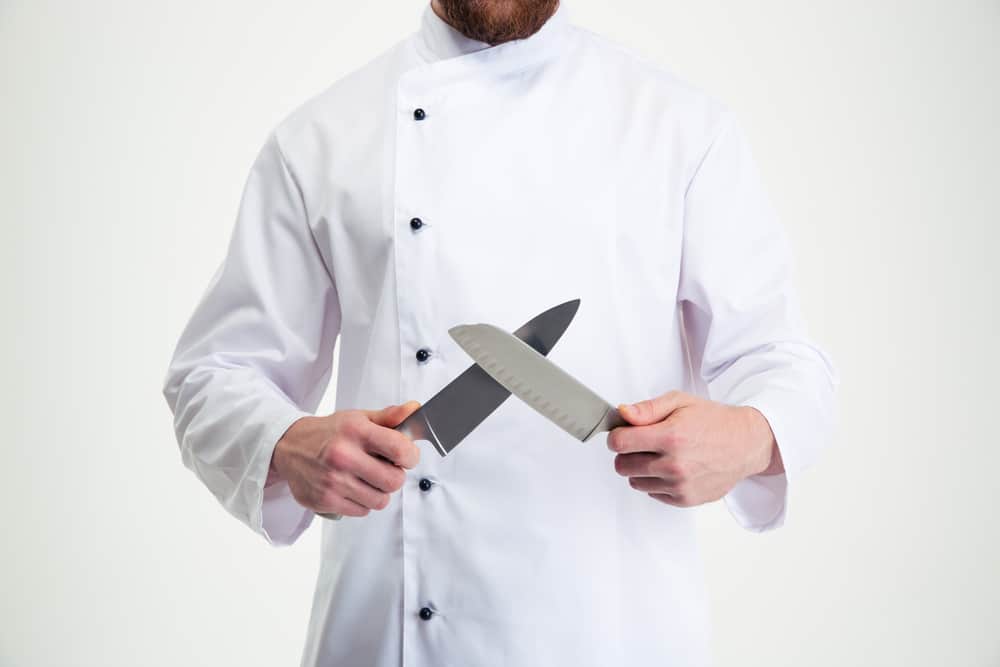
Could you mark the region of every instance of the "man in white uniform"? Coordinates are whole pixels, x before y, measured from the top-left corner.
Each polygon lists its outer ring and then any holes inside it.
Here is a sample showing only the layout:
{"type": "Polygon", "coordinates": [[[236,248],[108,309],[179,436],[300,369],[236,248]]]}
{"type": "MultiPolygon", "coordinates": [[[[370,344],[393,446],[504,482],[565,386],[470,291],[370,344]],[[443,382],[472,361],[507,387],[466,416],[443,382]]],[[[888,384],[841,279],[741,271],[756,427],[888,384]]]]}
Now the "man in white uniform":
{"type": "Polygon", "coordinates": [[[482,665],[702,665],[708,661],[706,603],[691,507],[722,498],[738,523],[753,532],[773,529],[785,520],[788,488],[830,438],[835,374],[825,355],[808,340],[792,284],[789,247],[764,194],[743,134],[727,109],[620,46],[573,25],[557,0],[433,0],[417,32],[299,108],[274,129],[251,169],[228,252],[179,340],[164,386],[184,462],[231,513],[274,545],[292,544],[314,520],[323,524],[322,559],[302,665],[482,665]],[[446,459],[390,428],[469,366],[471,360],[446,334],[454,324],[485,321],[512,331],[542,310],[577,297],[582,306],[549,357],[621,409],[631,425],[582,445],[513,397],[507,400],[446,459]],[[331,377],[333,349],[340,339],[335,413],[313,416],[331,377]],[[346,515],[340,522],[317,518],[316,512],[346,515]]]}

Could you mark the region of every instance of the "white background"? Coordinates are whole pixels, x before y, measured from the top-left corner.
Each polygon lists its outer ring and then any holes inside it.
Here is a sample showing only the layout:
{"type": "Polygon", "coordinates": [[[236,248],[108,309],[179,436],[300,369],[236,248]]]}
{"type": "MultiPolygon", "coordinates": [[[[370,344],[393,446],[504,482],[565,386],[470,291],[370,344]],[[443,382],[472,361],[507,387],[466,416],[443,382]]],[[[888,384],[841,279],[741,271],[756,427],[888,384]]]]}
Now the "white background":
{"type": "MultiPolygon", "coordinates": [[[[176,338],[223,254],[246,173],[267,132],[294,107],[417,28],[423,0],[342,1],[180,0],[0,0],[0,207],[4,318],[3,482],[0,486],[0,664],[15,666],[293,665],[299,661],[319,552],[318,522],[294,547],[275,550],[227,515],[180,461],[160,385],[176,338]]],[[[742,533],[719,505],[702,510],[718,665],[1000,665],[1000,523],[997,506],[998,270],[996,264],[1000,200],[1000,7],[995,0],[903,1],[565,0],[575,22],[623,42],[730,104],[746,125],[773,198],[798,253],[799,287],[814,337],[833,355],[842,376],[838,444],[794,493],[789,526],[768,536],[742,533]]]]}

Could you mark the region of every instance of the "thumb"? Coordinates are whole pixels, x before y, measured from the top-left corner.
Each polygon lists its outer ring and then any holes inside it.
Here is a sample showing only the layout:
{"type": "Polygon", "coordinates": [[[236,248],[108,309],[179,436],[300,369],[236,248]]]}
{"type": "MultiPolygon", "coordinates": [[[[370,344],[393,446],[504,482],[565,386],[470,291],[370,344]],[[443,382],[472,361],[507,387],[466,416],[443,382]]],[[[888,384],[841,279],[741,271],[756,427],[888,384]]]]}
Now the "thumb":
{"type": "Polygon", "coordinates": [[[694,397],[679,391],[671,391],[655,398],[644,400],[634,404],[625,404],[618,406],[620,414],[631,424],[635,426],[647,425],[660,422],[666,419],[672,412],[693,402],[694,397]]]}
{"type": "Polygon", "coordinates": [[[395,427],[408,417],[420,407],[420,403],[414,400],[412,400],[400,405],[392,405],[380,410],[376,410],[366,411],[368,418],[374,423],[380,426],[391,428],[395,427]]]}

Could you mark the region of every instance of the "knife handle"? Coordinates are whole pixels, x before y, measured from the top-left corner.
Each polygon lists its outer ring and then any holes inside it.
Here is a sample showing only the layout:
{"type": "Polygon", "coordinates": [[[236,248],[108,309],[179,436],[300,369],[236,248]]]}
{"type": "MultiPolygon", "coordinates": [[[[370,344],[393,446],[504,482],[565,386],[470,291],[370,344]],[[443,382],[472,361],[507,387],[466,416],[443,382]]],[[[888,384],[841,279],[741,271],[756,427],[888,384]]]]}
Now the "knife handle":
{"type": "MultiPolygon", "coordinates": [[[[395,430],[415,441],[418,440],[428,440],[441,452],[437,439],[433,436],[433,432],[424,414],[422,407],[409,416],[402,422],[392,429],[395,430]]],[[[317,513],[318,516],[331,520],[340,520],[342,515],[334,513],[317,513]]],[[[376,457],[391,463],[392,462],[379,455],[376,455],[376,457]]]]}
{"type": "Polygon", "coordinates": [[[609,407],[606,411],[602,419],[582,442],[586,442],[599,432],[609,432],[615,428],[622,426],[628,426],[629,424],[622,416],[616,408],[609,407]]]}

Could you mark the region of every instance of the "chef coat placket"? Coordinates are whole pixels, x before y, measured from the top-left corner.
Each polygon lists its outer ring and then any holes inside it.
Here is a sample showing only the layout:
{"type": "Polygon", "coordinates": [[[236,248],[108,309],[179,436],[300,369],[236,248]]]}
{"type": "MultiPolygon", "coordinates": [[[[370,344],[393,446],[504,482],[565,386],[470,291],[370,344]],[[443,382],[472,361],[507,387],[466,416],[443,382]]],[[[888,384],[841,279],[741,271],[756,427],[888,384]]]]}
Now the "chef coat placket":
{"type": "MultiPolygon", "coordinates": [[[[435,305],[434,275],[438,251],[437,239],[442,230],[435,214],[429,181],[442,175],[434,173],[431,154],[436,125],[441,122],[443,114],[428,86],[404,78],[397,88],[395,175],[395,245],[397,276],[397,300],[400,336],[400,401],[431,396],[448,381],[441,350],[441,327],[435,305]]],[[[403,601],[402,636],[403,664],[422,664],[438,627],[444,619],[433,599],[433,585],[428,583],[428,564],[433,562],[433,542],[428,524],[435,521],[434,499],[441,492],[437,470],[439,456],[423,442],[420,463],[409,475],[400,495],[403,572],[403,601]]]]}

